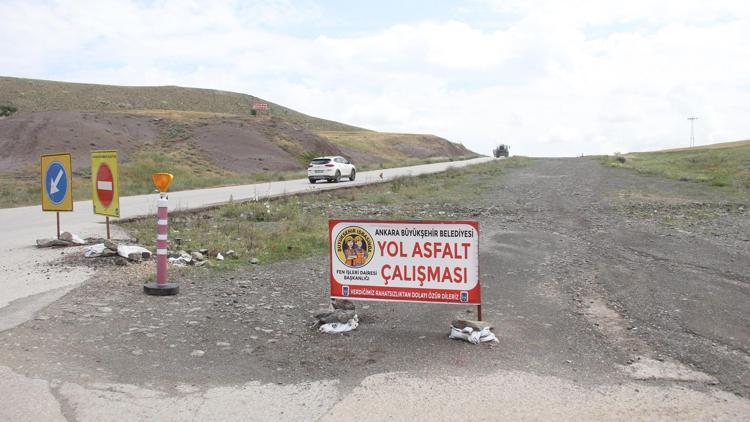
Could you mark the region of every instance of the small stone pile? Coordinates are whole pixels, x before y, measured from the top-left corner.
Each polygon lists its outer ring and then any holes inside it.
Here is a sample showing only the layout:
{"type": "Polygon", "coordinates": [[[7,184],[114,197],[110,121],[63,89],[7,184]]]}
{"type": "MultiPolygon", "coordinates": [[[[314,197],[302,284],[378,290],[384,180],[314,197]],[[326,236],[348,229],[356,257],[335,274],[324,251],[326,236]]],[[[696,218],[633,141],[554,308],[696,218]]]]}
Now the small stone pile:
{"type": "Polygon", "coordinates": [[[319,332],[333,333],[344,332],[354,330],[358,325],[358,320],[354,303],[352,301],[341,299],[336,299],[332,301],[331,308],[317,312],[314,316],[317,319],[316,324],[319,328],[319,332]]]}
{"type": "MultiPolygon", "coordinates": [[[[207,266],[211,266],[213,265],[209,259],[209,249],[203,248],[196,251],[188,252],[184,250],[180,250],[169,254],[169,263],[180,266],[191,265],[198,267],[207,266]]],[[[223,261],[227,258],[232,259],[237,259],[238,257],[237,253],[233,250],[229,250],[223,253],[218,252],[214,258],[218,261],[223,261]]]]}

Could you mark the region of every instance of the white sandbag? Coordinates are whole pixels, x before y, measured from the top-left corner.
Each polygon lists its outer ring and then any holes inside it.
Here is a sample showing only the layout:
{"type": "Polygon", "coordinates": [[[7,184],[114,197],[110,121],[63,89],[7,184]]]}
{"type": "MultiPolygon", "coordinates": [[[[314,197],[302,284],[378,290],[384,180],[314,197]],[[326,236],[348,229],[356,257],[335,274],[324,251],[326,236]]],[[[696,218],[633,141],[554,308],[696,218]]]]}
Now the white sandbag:
{"type": "Polygon", "coordinates": [[[322,333],[339,333],[351,331],[358,327],[358,318],[355,314],[355,317],[344,323],[335,322],[321,325],[318,330],[322,333]]]}
{"type": "Polygon", "coordinates": [[[488,342],[492,341],[495,342],[499,342],[499,341],[495,335],[491,332],[489,328],[486,328],[480,331],[479,340],[481,342],[488,342]]]}
{"type": "Polygon", "coordinates": [[[455,339],[460,339],[474,344],[478,344],[481,342],[488,342],[490,341],[499,342],[495,335],[491,332],[489,326],[481,330],[475,330],[470,327],[466,327],[462,330],[455,327],[451,326],[451,331],[448,338],[455,339]]]}
{"type": "Polygon", "coordinates": [[[96,257],[100,257],[103,253],[104,249],[106,249],[104,243],[101,243],[92,245],[86,247],[84,251],[84,256],[88,258],[96,257]]]}

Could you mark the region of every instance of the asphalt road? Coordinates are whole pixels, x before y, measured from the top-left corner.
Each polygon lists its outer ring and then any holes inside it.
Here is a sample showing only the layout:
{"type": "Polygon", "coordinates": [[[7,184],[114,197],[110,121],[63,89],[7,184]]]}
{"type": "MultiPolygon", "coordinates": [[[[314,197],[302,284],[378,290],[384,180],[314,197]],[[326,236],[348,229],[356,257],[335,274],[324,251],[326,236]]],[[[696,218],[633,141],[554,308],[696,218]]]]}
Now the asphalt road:
{"type": "Polygon", "coordinates": [[[325,298],[326,260],[319,258],[250,267],[227,272],[191,271],[183,276],[181,295],[169,299],[145,297],[136,287],[141,279],[121,269],[103,273],[97,282],[86,283],[45,309],[43,315],[4,333],[0,348],[0,396],[15,406],[0,406],[0,420],[299,420],[746,420],[750,410],[750,224],[748,200],[699,184],[649,178],[584,159],[534,159],[528,167],[510,170],[485,194],[468,203],[431,211],[449,219],[479,219],[482,281],[485,318],[495,325],[500,344],[478,346],[447,339],[449,321],[457,314],[470,315],[464,307],[368,302],[357,304],[362,324],[349,335],[320,335],[309,327],[310,314],[325,298]],[[205,356],[190,356],[194,349],[205,351],[205,356]]]}

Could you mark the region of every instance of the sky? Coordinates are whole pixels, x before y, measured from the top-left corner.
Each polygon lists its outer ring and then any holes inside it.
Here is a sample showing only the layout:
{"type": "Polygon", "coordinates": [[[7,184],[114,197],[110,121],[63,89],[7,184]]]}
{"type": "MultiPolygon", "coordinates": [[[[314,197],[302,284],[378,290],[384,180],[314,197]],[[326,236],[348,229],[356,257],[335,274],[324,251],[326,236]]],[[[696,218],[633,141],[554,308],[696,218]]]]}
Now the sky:
{"type": "Polygon", "coordinates": [[[639,0],[579,0],[349,1],[277,0],[255,1],[74,1],[0,0],[0,75],[77,82],[123,85],[173,85],[228,90],[250,94],[316,116],[381,131],[436,134],[487,155],[496,144],[510,144],[512,153],[533,156],[570,156],[651,150],[687,146],[690,140],[690,116],[695,116],[696,145],[750,138],[750,1],[639,0]]]}

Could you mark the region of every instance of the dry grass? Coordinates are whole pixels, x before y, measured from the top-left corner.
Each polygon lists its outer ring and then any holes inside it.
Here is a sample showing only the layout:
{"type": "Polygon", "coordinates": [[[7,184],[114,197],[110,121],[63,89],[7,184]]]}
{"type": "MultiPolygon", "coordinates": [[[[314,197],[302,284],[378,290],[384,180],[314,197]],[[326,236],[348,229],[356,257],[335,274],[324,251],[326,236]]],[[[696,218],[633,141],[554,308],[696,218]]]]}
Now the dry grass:
{"type": "Polygon", "coordinates": [[[750,145],[750,140],[740,141],[726,142],[700,146],[668,149],[654,152],[659,152],[698,151],[703,150],[714,149],[733,148],[746,146],[750,145]]]}
{"type": "Polygon", "coordinates": [[[252,105],[255,101],[266,102],[271,106],[268,114],[302,126],[310,130],[359,130],[356,127],[310,116],[251,95],[224,91],[173,86],[133,87],[71,83],[8,77],[0,77],[0,104],[8,104],[18,108],[19,113],[46,111],[102,111],[175,110],[235,115],[240,116],[250,116],[252,105]]]}
{"type": "Polygon", "coordinates": [[[433,135],[388,133],[365,131],[317,131],[319,135],[339,145],[363,152],[373,157],[378,157],[380,161],[396,161],[417,158],[425,158],[436,153],[444,152],[443,156],[456,156],[455,153],[470,156],[469,151],[460,151],[460,147],[442,138],[433,135]]]}
{"type": "Polygon", "coordinates": [[[171,110],[133,110],[129,111],[114,111],[114,113],[118,113],[143,116],[152,117],[162,119],[167,119],[180,122],[190,122],[202,120],[208,120],[224,118],[234,118],[239,117],[234,114],[197,111],[171,110]]]}
{"type": "Polygon", "coordinates": [[[679,180],[705,183],[743,193],[750,193],[750,141],[735,142],[681,149],[639,153],[631,153],[624,156],[610,157],[603,157],[603,162],[609,166],[632,169],[644,174],[661,176],[679,180]]]}

